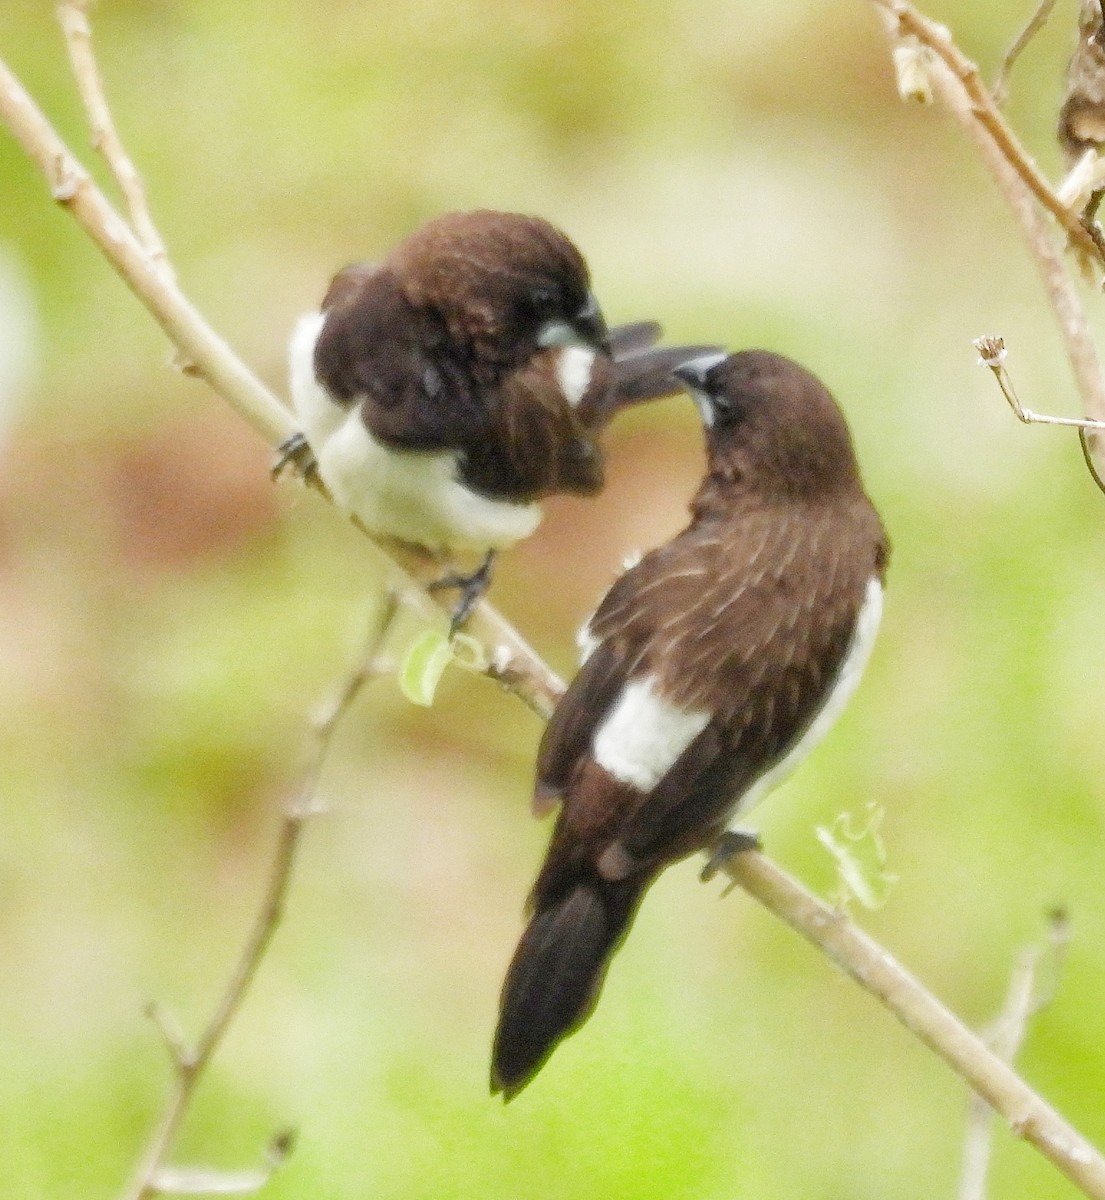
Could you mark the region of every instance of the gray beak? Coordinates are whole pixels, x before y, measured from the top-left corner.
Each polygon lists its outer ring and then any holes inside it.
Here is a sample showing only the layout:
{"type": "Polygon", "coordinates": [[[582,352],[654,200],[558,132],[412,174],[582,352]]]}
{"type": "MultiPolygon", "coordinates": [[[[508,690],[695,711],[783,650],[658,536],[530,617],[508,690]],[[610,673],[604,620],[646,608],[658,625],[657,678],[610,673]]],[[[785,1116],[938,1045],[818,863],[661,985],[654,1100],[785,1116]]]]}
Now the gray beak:
{"type": "Polygon", "coordinates": [[[672,374],[689,388],[695,391],[706,392],[706,377],[713,368],[725,360],[728,356],[727,352],[722,351],[700,355],[680,364],[673,369],[672,374]]]}
{"type": "Polygon", "coordinates": [[[584,305],[576,314],[572,321],[573,327],[589,342],[604,349],[608,348],[607,338],[608,328],[597,299],[593,292],[589,292],[584,305]]]}

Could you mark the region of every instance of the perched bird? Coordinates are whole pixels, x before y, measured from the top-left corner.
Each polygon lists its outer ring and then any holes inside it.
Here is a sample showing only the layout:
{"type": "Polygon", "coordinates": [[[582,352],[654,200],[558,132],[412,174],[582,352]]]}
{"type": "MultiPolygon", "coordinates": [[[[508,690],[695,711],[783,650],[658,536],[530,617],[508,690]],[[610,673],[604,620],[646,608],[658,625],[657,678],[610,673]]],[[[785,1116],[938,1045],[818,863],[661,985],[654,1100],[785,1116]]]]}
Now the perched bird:
{"type": "Polygon", "coordinates": [[[817,378],[789,359],[759,350],[702,357],[677,368],[701,411],[707,443],[707,474],[692,502],[689,527],[619,577],[582,633],[585,662],[552,716],[539,750],[534,801],[539,810],[561,804],[548,852],[529,900],[530,919],[506,975],[492,1061],[491,1089],[509,1099],[532,1079],[558,1043],[586,1020],[597,1000],[609,961],[628,929],[646,890],[666,865],[715,844],[727,826],[788,774],[831,726],[859,681],[879,625],[888,542],[879,516],[864,492],[847,426],[832,396],[817,378]]]}
{"type": "Polygon", "coordinates": [[[1082,0],[1080,7],[1078,42],[1068,66],[1065,98],[1061,108],[1058,123],[1058,137],[1069,167],[1073,167],[1082,155],[1090,149],[1100,152],[1105,143],[1105,34],[1102,0],[1082,0]]]}
{"type": "MultiPolygon", "coordinates": [[[[533,533],[542,515],[538,500],[554,492],[593,494],[603,486],[603,460],[596,435],[619,407],[679,390],[671,369],[701,347],[654,349],[660,326],[648,321],[608,331],[581,253],[565,235],[541,218],[489,211],[452,213],[429,222],[401,243],[382,264],[350,266],[334,277],[320,311],[300,318],[290,345],[291,393],[305,435],[282,448],[290,458],[309,446],[323,481],[339,505],[356,514],[371,531],[440,551],[493,552],[533,533]]],[[[486,587],[489,562],[469,582],[486,587]]]]}

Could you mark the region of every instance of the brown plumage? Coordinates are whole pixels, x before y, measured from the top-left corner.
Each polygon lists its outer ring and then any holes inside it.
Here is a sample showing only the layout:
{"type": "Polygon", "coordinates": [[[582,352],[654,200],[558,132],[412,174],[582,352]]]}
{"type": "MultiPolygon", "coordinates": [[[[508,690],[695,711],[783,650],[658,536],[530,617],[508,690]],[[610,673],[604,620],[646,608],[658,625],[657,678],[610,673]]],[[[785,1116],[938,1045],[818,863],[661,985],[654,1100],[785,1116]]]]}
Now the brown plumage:
{"type": "Polygon", "coordinates": [[[1087,149],[1105,147],[1105,34],[1102,29],[1103,14],[1100,0],[1082,0],[1080,9],[1078,43],[1068,66],[1066,95],[1058,119],[1058,137],[1069,167],[1073,165],[1087,149]]]}
{"type": "Polygon", "coordinates": [[[376,532],[442,550],[499,548],[531,533],[541,515],[534,502],[554,492],[593,494],[603,483],[603,461],[597,434],[619,407],[679,389],[670,369],[701,347],[654,349],[660,328],[650,321],[608,330],[594,295],[584,257],[566,236],[541,218],[486,211],[444,215],[411,234],[382,264],[350,266],[333,280],[320,313],[303,318],[292,340],[292,396],[322,477],[338,501],[376,532]]]}
{"type": "Polygon", "coordinates": [[[593,648],[548,725],[539,753],[535,799],[538,809],[561,803],[549,850],[530,898],[531,918],[506,977],[493,1055],[492,1087],[509,1098],[531,1079],[561,1039],[581,1025],[594,1006],[609,962],[649,885],[665,866],[716,841],[738,809],[747,808],[822,735],[856,683],[877,627],[888,544],[878,515],[863,491],[848,431],[834,400],[816,378],[789,360],[759,350],[705,359],[677,371],[688,380],[707,424],[708,472],[693,502],[689,528],[625,573],[608,592],[587,628],[593,648]]]}

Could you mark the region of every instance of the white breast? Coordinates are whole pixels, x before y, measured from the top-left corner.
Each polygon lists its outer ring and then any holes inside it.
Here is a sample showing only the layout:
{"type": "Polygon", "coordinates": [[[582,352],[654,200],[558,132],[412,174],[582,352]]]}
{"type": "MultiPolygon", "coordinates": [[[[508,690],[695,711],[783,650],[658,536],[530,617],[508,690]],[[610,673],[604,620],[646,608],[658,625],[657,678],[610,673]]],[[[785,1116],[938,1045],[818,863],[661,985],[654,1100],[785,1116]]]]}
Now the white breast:
{"type": "Polygon", "coordinates": [[[345,409],[334,402],[317,380],[314,364],[314,352],[325,321],[325,314],[317,312],[303,315],[296,324],[289,345],[289,370],[291,395],[294,409],[309,443],[314,447],[331,435],[345,417],[345,409]]]}
{"type": "Polygon", "coordinates": [[[325,321],[325,314],[315,313],[300,318],[290,342],[290,383],[294,408],[317,461],[320,475],[337,503],[357,516],[372,531],[436,549],[481,550],[504,548],[534,532],[542,516],[537,504],[516,504],[488,499],[466,489],[458,480],[458,454],[452,451],[430,452],[404,451],[387,447],[372,437],[362,419],[358,401],[349,406],[336,403],[318,381],[314,367],[314,350],[325,321]]]}

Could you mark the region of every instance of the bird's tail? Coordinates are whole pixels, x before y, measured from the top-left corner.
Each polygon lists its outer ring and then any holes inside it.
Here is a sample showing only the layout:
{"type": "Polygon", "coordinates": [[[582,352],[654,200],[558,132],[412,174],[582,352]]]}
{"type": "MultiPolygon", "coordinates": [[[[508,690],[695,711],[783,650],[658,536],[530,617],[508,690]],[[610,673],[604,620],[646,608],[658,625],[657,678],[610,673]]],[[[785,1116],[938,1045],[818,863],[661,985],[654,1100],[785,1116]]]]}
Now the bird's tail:
{"type": "Polygon", "coordinates": [[[491,1080],[492,1091],[509,1100],[535,1076],[560,1041],[582,1025],[595,1007],[610,959],[624,937],[649,880],[633,876],[621,881],[586,880],[547,902],[539,901],[508,969],[501,996],[500,1017],[493,1048],[491,1080]]]}

